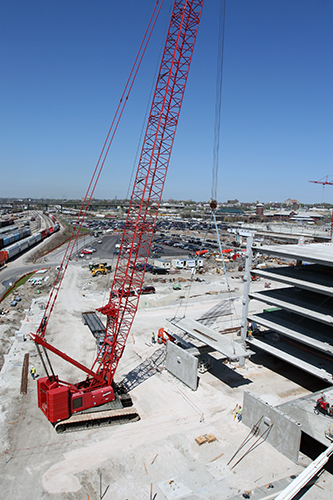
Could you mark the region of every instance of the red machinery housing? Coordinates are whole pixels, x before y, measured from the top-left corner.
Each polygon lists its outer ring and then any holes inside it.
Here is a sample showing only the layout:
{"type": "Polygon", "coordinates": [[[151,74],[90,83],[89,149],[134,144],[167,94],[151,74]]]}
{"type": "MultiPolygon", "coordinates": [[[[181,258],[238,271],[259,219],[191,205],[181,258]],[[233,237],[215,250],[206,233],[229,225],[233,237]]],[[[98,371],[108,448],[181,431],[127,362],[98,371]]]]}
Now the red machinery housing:
{"type": "Polygon", "coordinates": [[[322,393],[320,398],[317,400],[314,411],[318,414],[320,412],[330,416],[333,416],[333,395],[325,393],[322,393]]]}
{"type": "Polygon", "coordinates": [[[98,310],[106,315],[106,328],[104,341],[91,369],[79,363],[45,341],[45,327],[54,304],[50,308],[50,312],[45,312],[43,320],[37,334],[31,334],[38,347],[42,359],[41,346],[47,359],[47,349],[51,351],[79,368],[87,374],[86,379],[76,385],[62,381],[52,372],[38,381],[38,405],[50,422],[54,423],[66,419],[74,413],[100,405],[115,398],[113,387],[113,382],[116,369],[123,352],[138,306],[139,294],[131,295],[128,291],[134,289],[141,289],[150,250],[167,171],[185,89],[204,0],[175,0],[144,139],[119,253],[109,300],[107,304],[98,310]]]}

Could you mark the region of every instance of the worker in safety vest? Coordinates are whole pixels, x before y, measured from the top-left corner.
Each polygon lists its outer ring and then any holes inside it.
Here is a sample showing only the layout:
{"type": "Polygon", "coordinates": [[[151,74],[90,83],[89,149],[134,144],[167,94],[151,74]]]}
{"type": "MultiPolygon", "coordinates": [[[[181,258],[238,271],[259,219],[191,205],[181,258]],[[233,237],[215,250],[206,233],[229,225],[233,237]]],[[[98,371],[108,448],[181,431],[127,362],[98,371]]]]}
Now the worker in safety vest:
{"type": "Polygon", "coordinates": [[[155,343],[155,335],[153,331],[152,334],[152,343],[155,343]]]}
{"type": "Polygon", "coordinates": [[[32,367],[30,371],[31,375],[34,381],[35,377],[36,371],[35,367],[32,367]]]}
{"type": "Polygon", "coordinates": [[[242,419],[242,408],[240,405],[239,408],[237,412],[237,417],[239,423],[242,419]]]}

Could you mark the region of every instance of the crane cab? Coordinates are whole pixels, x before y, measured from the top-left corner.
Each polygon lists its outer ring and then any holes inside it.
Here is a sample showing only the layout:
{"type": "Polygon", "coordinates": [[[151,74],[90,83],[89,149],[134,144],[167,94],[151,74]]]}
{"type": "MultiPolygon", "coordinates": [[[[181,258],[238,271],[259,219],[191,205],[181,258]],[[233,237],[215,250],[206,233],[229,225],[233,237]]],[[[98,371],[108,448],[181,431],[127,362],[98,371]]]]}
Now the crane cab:
{"type": "Polygon", "coordinates": [[[71,415],[84,410],[100,406],[115,399],[114,389],[110,386],[106,386],[90,391],[79,390],[75,391],[68,387],[59,383],[58,377],[44,377],[37,380],[38,400],[38,405],[50,422],[54,424],[60,421],[68,419],[71,415]]]}

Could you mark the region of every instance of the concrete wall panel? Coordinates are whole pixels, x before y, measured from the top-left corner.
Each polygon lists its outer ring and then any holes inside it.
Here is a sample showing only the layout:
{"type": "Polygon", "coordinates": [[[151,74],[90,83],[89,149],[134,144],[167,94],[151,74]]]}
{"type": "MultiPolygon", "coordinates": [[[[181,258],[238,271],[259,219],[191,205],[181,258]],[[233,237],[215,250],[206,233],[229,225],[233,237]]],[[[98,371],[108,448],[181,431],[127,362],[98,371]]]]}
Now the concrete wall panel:
{"type": "Polygon", "coordinates": [[[168,371],[188,386],[193,390],[197,390],[197,377],[198,359],[173,343],[168,340],[167,345],[166,363],[165,366],[168,371]]]}
{"type": "Polygon", "coordinates": [[[245,390],[243,404],[243,423],[250,428],[259,421],[262,416],[259,430],[261,435],[268,428],[270,424],[275,424],[267,434],[267,442],[284,455],[296,463],[298,461],[301,437],[301,427],[298,423],[288,416],[284,414],[278,409],[270,405],[247,391],[245,390]]]}

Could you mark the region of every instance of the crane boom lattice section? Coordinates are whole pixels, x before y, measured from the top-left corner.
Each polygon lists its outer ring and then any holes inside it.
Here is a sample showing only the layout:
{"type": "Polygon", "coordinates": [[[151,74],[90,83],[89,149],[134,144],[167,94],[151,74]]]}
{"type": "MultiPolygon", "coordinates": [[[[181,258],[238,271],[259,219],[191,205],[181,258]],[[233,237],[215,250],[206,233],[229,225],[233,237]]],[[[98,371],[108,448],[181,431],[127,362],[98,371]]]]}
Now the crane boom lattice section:
{"type": "Polygon", "coordinates": [[[148,121],[124,230],[109,301],[100,311],[107,315],[106,337],[100,353],[97,374],[111,384],[119,361],[121,357],[137,310],[139,297],[134,291],[142,286],[167,171],[194,47],[203,4],[203,0],[175,0],[172,14],[148,121]]]}

